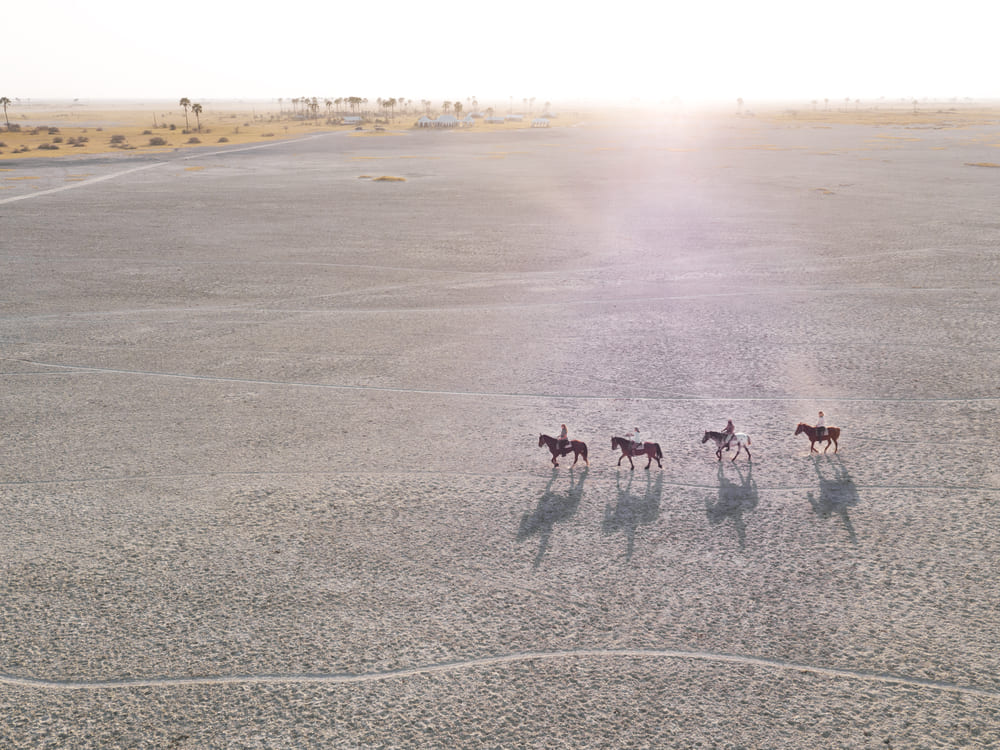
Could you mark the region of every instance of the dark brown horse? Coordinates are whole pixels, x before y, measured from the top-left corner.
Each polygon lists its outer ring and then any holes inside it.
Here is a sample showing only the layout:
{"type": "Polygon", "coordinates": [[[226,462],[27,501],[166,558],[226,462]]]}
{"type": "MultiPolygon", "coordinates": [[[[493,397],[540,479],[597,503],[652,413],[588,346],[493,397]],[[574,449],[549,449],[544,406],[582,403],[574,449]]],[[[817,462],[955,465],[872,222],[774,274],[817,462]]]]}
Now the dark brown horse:
{"type": "Polygon", "coordinates": [[[796,428],[795,435],[805,433],[810,440],[810,444],[811,452],[818,452],[815,448],[815,442],[827,442],[823,452],[826,453],[832,440],[836,454],[839,450],[838,441],[841,431],[839,427],[832,426],[826,427],[823,436],[819,435],[818,428],[804,423],[799,423],[796,428]]]}
{"type": "Polygon", "coordinates": [[[622,454],[619,458],[618,465],[620,466],[622,458],[629,458],[631,469],[635,469],[632,460],[632,456],[647,456],[649,459],[645,468],[649,469],[653,460],[656,460],[659,468],[663,468],[660,459],[664,456],[658,443],[644,442],[641,448],[637,452],[633,447],[633,442],[627,438],[623,437],[612,437],[612,450],[621,450],[622,454]]]}
{"type": "Polygon", "coordinates": [[[574,453],[574,458],[573,467],[577,462],[579,457],[583,457],[587,466],[589,466],[588,451],[586,444],[582,441],[574,440],[568,442],[560,448],[558,439],[545,434],[540,434],[538,444],[539,447],[547,447],[550,451],[552,455],[551,461],[554,466],[558,466],[557,458],[565,456],[571,452],[574,453]]]}

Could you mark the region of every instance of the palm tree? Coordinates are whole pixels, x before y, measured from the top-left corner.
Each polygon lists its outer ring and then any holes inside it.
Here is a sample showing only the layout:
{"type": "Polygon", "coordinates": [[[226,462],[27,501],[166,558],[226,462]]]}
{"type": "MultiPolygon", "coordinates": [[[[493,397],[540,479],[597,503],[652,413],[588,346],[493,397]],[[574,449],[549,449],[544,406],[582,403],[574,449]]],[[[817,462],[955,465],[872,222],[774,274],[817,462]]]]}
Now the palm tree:
{"type": "Polygon", "coordinates": [[[8,97],[4,96],[0,98],[0,104],[3,107],[7,130],[10,131],[10,126],[9,119],[7,113],[7,107],[11,104],[11,100],[8,97]]]}
{"type": "Polygon", "coordinates": [[[196,115],[197,125],[198,132],[200,133],[200,115],[203,110],[201,103],[195,103],[191,105],[192,112],[196,115]]]}
{"type": "Polygon", "coordinates": [[[460,101],[456,101],[453,106],[455,112],[455,116],[460,119],[461,118],[461,114],[463,110],[463,105],[460,101]]]}
{"type": "Polygon", "coordinates": [[[189,129],[188,114],[188,109],[191,105],[190,99],[186,97],[180,99],[179,104],[184,109],[185,117],[185,130],[189,129]]]}

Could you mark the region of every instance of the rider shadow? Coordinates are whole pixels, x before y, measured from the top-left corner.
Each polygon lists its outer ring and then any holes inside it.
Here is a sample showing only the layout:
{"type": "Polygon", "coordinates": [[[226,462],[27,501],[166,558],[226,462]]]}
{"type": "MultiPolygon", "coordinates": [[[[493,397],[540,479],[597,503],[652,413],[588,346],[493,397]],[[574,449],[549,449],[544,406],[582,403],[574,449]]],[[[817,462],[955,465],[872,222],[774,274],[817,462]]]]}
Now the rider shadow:
{"type": "Polygon", "coordinates": [[[534,511],[525,513],[522,517],[516,540],[522,542],[537,534],[539,538],[539,548],[532,568],[537,569],[541,563],[549,544],[555,525],[569,519],[576,513],[581,501],[584,482],[590,469],[586,468],[579,472],[573,469],[569,471],[570,484],[568,490],[562,492],[553,490],[553,486],[560,473],[558,469],[553,468],[551,476],[534,511]]]}
{"type": "Polygon", "coordinates": [[[819,480],[819,498],[811,491],[806,494],[813,511],[822,518],[828,518],[835,514],[840,515],[852,544],[858,545],[857,536],[847,510],[857,505],[860,500],[856,485],[839,457],[814,456],[812,460],[819,480]],[[826,477],[821,469],[821,463],[829,462],[832,467],[832,478],[826,477]]]}
{"type": "Polygon", "coordinates": [[[634,550],[636,532],[639,526],[654,524],[659,515],[662,492],[663,473],[656,473],[655,480],[651,474],[646,474],[646,489],[641,497],[637,494],[632,494],[631,490],[634,474],[630,473],[623,489],[620,474],[617,476],[618,498],[616,507],[612,510],[610,504],[606,505],[602,527],[604,534],[609,535],[621,529],[627,539],[626,554],[626,562],[631,560],[634,550]]]}
{"type": "Polygon", "coordinates": [[[727,479],[723,470],[723,464],[719,464],[718,469],[719,490],[717,500],[713,503],[710,497],[706,499],[706,510],[709,521],[714,524],[720,524],[731,518],[737,534],[739,547],[742,551],[746,545],[746,525],[744,514],[751,512],[757,507],[759,499],[757,487],[752,475],[754,464],[747,464],[747,472],[745,477],[739,465],[734,465],[740,477],[738,484],[727,479]]]}

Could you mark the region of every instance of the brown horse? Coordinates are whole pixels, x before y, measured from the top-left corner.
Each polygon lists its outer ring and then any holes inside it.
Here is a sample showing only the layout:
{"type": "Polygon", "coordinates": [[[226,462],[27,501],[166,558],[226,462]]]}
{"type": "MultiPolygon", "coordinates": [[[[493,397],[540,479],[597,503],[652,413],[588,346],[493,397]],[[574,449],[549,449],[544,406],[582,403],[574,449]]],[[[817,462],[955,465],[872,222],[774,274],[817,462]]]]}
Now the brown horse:
{"type": "Polygon", "coordinates": [[[622,454],[619,458],[618,465],[620,466],[622,458],[628,458],[630,462],[630,466],[634,471],[634,464],[632,461],[632,456],[647,456],[649,459],[645,468],[649,469],[653,460],[656,460],[659,468],[663,468],[660,459],[664,456],[658,443],[644,442],[642,447],[637,451],[632,448],[633,442],[627,438],[621,437],[612,437],[612,450],[621,450],[622,454]]]}
{"type": "Polygon", "coordinates": [[[804,423],[799,423],[796,428],[795,435],[805,433],[810,440],[810,446],[811,452],[818,452],[814,447],[816,442],[827,442],[823,452],[826,453],[832,440],[836,454],[839,450],[838,441],[841,431],[839,427],[831,426],[825,428],[825,433],[820,437],[818,428],[804,423]]]}
{"type": "Polygon", "coordinates": [[[547,447],[550,451],[552,455],[551,461],[554,466],[558,466],[557,457],[567,456],[570,452],[574,453],[574,463],[570,466],[575,466],[580,456],[584,458],[586,465],[589,466],[588,451],[586,444],[582,441],[574,440],[570,441],[560,449],[559,444],[559,440],[546,434],[540,434],[538,444],[539,447],[547,447]]]}

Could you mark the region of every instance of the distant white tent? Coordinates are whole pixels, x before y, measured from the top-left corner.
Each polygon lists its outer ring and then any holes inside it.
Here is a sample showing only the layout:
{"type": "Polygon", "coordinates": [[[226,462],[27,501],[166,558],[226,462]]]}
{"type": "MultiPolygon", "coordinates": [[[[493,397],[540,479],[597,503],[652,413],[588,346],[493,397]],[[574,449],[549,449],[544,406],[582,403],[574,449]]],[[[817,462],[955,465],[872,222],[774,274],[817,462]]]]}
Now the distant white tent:
{"type": "Polygon", "coordinates": [[[549,120],[545,118],[540,117],[532,120],[531,127],[534,128],[549,128],[550,124],[549,120]]]}
{"type": "Polygon", "coordinates": [[[454,115],[448,114],[441,114],[435,121],[435,126],[448,128],[455,127],[460,123],[454,115]]]}
{"type": "Polygon", "coordinates": [[[417,127],[431,127],[434,125],[434,121],[430,118],[425,115],[420,117],[420,119],[416,122],[417,127]]]}

